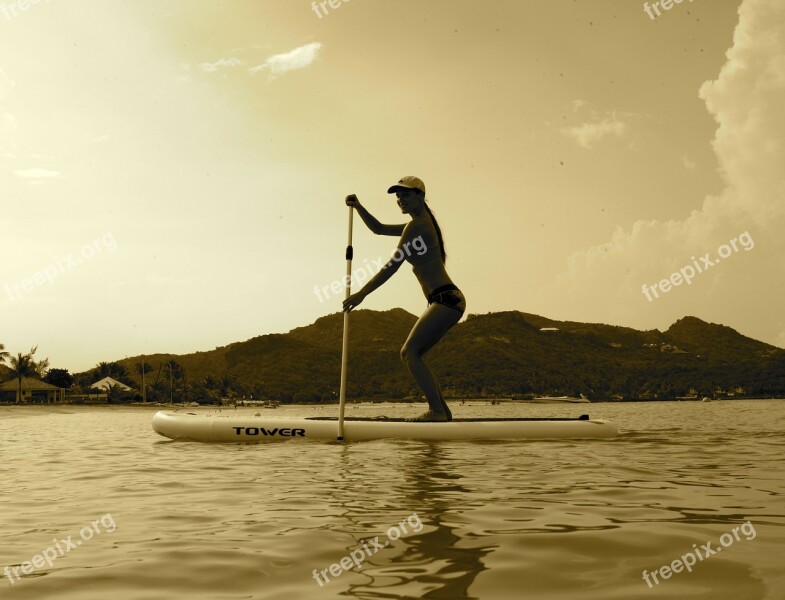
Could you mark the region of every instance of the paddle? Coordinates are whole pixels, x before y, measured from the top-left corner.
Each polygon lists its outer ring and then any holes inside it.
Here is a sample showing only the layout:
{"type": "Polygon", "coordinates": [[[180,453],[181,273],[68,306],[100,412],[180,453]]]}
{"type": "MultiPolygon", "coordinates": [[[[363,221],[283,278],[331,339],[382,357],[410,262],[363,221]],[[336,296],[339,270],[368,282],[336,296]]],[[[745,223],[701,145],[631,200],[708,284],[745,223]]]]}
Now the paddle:
{"type": "MultiPolygon", "coordinates": [[[[347,377],[348,349],[349,311],[344,311],[342,354],[340,389],[339,419],[338,426],[338,441],[343,441],[346,386],[347,377]]],[[[349,205],[348,241],[346,251],[346,276],[345,299],[351,295],[351,264],[353,255],[352,240],[353,212],[353,207],[349,205]]]]}

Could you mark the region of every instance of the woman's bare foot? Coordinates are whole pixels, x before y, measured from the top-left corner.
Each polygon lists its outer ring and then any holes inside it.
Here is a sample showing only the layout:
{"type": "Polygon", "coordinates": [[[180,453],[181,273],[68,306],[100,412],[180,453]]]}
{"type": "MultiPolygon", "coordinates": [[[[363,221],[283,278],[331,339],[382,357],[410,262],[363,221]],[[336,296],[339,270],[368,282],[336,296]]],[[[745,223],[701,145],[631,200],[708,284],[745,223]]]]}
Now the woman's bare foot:
{"type": "Polygon", "coordinates": [[[409,422],[446,422],[451,420],[451,415],[443,411],[428,410],[420,415],[405,420],[409,422]]]}
{"type": "Polygon", "coordinates": [[[448,421],[452,420],[452,414],[446,402],[442,399],[441,398],[441,402],[444,413],[447,415],[447,419],[448,421]]]}

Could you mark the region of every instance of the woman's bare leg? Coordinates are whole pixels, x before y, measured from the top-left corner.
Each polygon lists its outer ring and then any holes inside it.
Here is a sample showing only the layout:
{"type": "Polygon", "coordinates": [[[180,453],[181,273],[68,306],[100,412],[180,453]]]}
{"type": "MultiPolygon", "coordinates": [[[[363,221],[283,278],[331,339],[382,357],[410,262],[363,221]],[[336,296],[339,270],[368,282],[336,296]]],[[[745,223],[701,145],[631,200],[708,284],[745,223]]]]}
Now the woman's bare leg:
{"type": "Polygon", "coordinates": [[[452,418],[451,412],[442,397],[438,384],[430,370],[422,359],[423,355],[442,338],[445,333],[460,320],[462,313],[456,310],[437,303],[429,306],[415,324],[401,350],[401,358],[412,376],[425,395],[431,409],[415,420],[446,421],[452,418]]]}

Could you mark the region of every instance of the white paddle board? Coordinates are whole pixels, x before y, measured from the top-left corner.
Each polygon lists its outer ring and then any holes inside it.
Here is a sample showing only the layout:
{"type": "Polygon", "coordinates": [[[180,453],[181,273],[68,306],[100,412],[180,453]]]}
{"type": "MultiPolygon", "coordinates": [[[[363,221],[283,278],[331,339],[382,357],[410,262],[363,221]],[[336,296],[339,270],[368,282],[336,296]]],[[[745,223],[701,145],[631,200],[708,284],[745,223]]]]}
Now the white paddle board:
{"type": "MultiPolygon", "coordinates": [[[[448,422],[411,422],[394,418],[360,418],[348,417],[344,419],[344,441],[356,441],[388,438],[442,440],[535,439],[607,438],[616,436],[618,432],[616,425],[606,420],[592,419],[585,415],[578,418],[458,418],[448,422]]],[[[200,414],[172,411],[159,411],[153,416],[152,427],[158,434],[171,439],[204,442],[265,442],[299,440],[338,440],[338,417],[272,417],[247,414],[200,414]]]]}

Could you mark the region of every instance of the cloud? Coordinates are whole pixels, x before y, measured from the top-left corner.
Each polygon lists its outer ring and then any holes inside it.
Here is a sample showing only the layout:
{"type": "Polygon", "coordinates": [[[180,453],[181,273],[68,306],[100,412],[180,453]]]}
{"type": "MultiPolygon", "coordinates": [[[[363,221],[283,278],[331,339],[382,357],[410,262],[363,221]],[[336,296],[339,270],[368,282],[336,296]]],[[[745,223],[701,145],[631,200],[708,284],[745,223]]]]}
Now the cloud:
{"type": "Polygon", "coordinates": [[[304,68],[314,62],[322,45],[318,42],[313,42],[285,53],[274,55],[266,59],[264,63],[248,70],[252,74],[256,74],[268,69],[271,74],[275,75],[298,69],[304,68]]]}
{"type": "MultiPolygon", "coordinates": [[[[627,132],[627,125],[613,113],[606,115],[603,119],[584,123],[578,126],[563,128],[560,131],[565,135],[572,138],[582,147],[588,149],[605,137],[611,135],[621,137],[627,132]]],[[[573,103],[574,109],[576,110],[583,106],[582,101],[578,100],[573,103]]]]}
{"type": "Polygon", "coordinates": [[[205,72],[215,72],[224,69],[237,67],[246,64],[241,59],[233,58],[221,59],[213,63],[203,63],[200,65],[200,69],[205,72]]]}
{"type": "Polygon", "coordinates": [[[30,169],[18,169],[14,171],[14,174],[21,178],[38,179],[48,179],[57,177],[62,174],[58,171],[49,170],[41,168],[34,168],[30,169]]]}
{"type": "MultiPolygon", "coordinates": [[[[684,218],[637,221],[627,228],[618,227],[608,241],[570,256],[565,270],[539,291],[537,303],[572,317],[641,326],[666,325],[687,314],[735,326],[748,335],[780,345],[785,337],[785,286],[781,285],[785,275],[785,240],[781,233],[785,228],[785,110],[785,4],[780,0],[744,0],[739,9],[739,22],[735,30],[733,44],[717,78],[700,86],[699,95],[718,125],[712,143],[726,187],[716,196],[705,195],[701,207],[684,218]],[[716,255],[718,247],[746,231],[756,241],[755,252],[739,252],[698,277],[690,286],[682,285],[650,304],[641,292],[641,285],[657,282],[690,262],[690,257],[710,252],[716,255]],[[575,297],[587,300],[576,304],[575,297]]],[[[570,134],[581,143],[590,144],[608,131],[624,131],[605,124],[593,127],[577,128],[570,134]]]]}
{"type": "Polygon", "coordinates": [[[785,216],[785,147],[785,113],[781,110],[785,102],[785,4],[779,0],[746,0],[739,9],[740,22],[734,34],[734,45],[727,54],[728,58],[717,80],[704,82],[699,93],[719,125],[712,145],[720,161],[720,168],[732,191],[736,192],[741,208],[750,212],[761,227],[768,227],[771,219],[785,216]]]}

